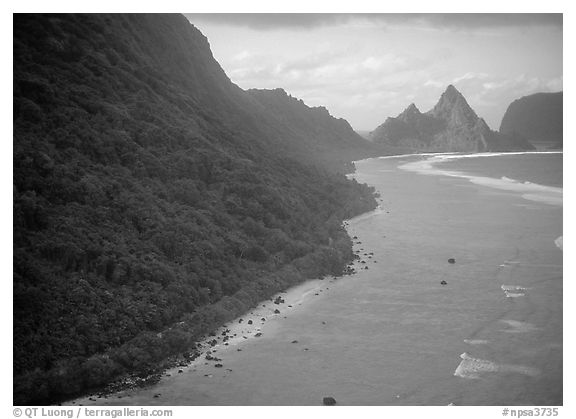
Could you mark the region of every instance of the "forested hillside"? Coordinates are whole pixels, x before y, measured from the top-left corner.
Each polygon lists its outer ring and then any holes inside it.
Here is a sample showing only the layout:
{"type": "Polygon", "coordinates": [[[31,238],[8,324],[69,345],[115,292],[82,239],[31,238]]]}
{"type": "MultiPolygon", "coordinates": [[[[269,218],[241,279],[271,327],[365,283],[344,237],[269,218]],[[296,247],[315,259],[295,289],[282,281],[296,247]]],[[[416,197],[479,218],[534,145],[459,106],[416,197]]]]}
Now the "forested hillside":
{"type": "Polygon", "coordinates": [[[284,123],[263,112],[252,96],[231,83],[210,52],[206,38],[180,15],[98,15],[14,15],[14,149],[13,160],[14,294],[14,404],[52,402],[104,384],[128,371],[146,371],[169,355],[189,350],[201,335],[237,315],[273,293],[303,279],[326,274],[340,274],[352,255],[350,241],[341,226],[342,220],[375,207],[371,189],[327,170],[346,162],[328,135],[322,147],[306,147],[302,136],[291,134],[284,123]],[[320,153],[330,147],[329,158],[320,153]]]}
{"type": "Polygon", "coordinates": [[[330,170],[338,172],[350,172],[354,170],[350,162],[378,154],[386,154],[383,150],[374,146],[371,142],[357,134],[346,120],[333,117],[325,107],[308,107],[303,101],[289,95],[282,89],[267,90],[263,89],[251,89],[247,91],[262,107],[259,112],[267,115],[274,127],[285,127],[282,136],[289,135],[290,143],[298,146],[304,159],[308,159],[311,157],[330,170]]]}
{"type": "Polygon", "coordinates": [[[512,102],[507,109],[502,120],[499,132],[504,133],[521,135],[526,138],[533,144],[539,148],[544,149],[562,149],[563,145],[563,92],[557,92],[553,93],[537,93],[523,97],[512,102]]]}

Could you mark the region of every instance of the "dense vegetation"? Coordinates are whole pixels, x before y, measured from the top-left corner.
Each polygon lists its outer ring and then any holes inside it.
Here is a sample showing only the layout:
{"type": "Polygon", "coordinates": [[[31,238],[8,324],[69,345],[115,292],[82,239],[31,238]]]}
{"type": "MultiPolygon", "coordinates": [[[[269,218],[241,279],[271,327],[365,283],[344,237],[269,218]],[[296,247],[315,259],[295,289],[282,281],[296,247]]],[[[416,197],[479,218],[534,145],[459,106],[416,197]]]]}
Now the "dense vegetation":
{"type": "Polygon", "coordinates": [[[563,92],[558,92],[554,93],[538,93],[523,97],[514,101],[508,106],[501,123],[500,132],[522,136],[540,148],[559,149],[563,148],[563,92]]]}
{"type": "Polygon", "coordinates": [[[260,111],[274,121],[276,126],[288,126],[292,137],[300,140],[300,149],[305,150],[304,156],[312,156],[324,166],[336,172],[348,172],[353,171],[352,161],[361,159],[378,154],[388,154],[384,148],[379,147],[368,141],[355,132],[346,120],[333,118],[325,107],[308,107],[303,101],[289,95],[282,89],[267,90],[261,89],[251,89],[246,92],[264,107],[260,111]]]}
{"type": "Polygon", "coordinates": [[[14,15],[14,244],[13,296],[14,300],[14,404],[43,403],[68,397],[103,384],[128,371],[145,370],[169,355],[189,350],[200,336],[244,311],[272,293],[304,279],[325,274],[339,274],[352,257],[350,241],[341,226],[342,220],[375,207],[371,189],[308,162],[327,160],[305,148],[302,138],[291,140],[290,130],[261,112],[247,93],[232,84],[212,57],[206,38],[180,15],[14,15]]]}

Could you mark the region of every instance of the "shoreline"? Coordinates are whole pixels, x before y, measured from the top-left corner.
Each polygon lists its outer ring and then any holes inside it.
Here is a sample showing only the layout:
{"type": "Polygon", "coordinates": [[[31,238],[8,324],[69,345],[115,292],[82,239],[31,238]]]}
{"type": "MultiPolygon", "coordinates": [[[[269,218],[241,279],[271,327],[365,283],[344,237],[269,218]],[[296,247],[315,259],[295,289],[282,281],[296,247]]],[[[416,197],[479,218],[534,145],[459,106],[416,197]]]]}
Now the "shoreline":
{"type": "Polygon", "coordinates": [[[551,186],[513,179],[503,176],[499,178],[472,174],[464,171],[438,167],[439,164],[456,160],[470,158],[493,157],[513,155],[548,154],[563,154],[563,152],[556,152],[548,151],[546,152],[519,152],[497,153],[459,154],[449,153],[433,155],[421,160],[411,161],[398,166],[399,169],[429,176],[443,176],[464,179],[474,184],[494,189],[518,193],[524,200],[535,202],[539,202],[554,206],[562,206],[563,202],[563,187],[551,186]]]}
{"type": "MultiPolygon", "coordinates": [[[[509,235],[501,235],[503,227],[524,234],[527,226],[512,214],[521,197],[515,194],[498,199],[483,200],[486,209],[474,204],[479,195],[490,198],[496,196],[481,185],[466,185],[463,180],[447,179],[448,183],[463,186],[457,197],[430,177],[396,170],[375,189],[378,194],[390,186],[389,197],[377,199],[379,206],[344,222],[347,233],[352,238],[354,254],[363,257],[352,264],[358,272],[352,277],[315,279],[303,282],[260,302],[256,307],[218,330],[214,347],[206,340],[199,356],[179,373],[177,368],[170,369],[157,385],[116,393],[105,400],[77,399],[75,404],[138,405],[318,405],[324,396],[334,396],[339,405],[368,405],[455,404],[462,405],[557,402],[558,358],[557,317],[548,318],[550,303],[559,291],[554,282],[557,274],[548,264],[562,256],[558,247],[543,244],[559,236],[535,234],[540,253],[534,254],[532,244],[526,247],[509,235]],[[545,336],[545,343],[534,348],[538,353],[510,350],[545,336]],[[507,391],[511,379],[527,387],[527,395],[507,391]],[[470,233],[468,212],[484,226],[470,233]],[[429,211],[422,213],[415,203],[428,198],[429,211]],[[472,386],[487,384],[480,393],[473,391],[472,386]],[[445,246],[436,246],[442,238],[452,240],[445,246]],[[464,373],[477,370],[478,380],[464,373]],[[553,359],[539,356],[555,350],[553,359]],[[474,238],[474,247],[467,247],[471,234],[474,238]],[[451,213],[452,203],[463,209],[451,213]],[[273,304],[279,295],[285,302],[273,304]],[[245,322],[253,320],[250,330],[245,322]]],[[[380,173],[379,168],[358,176],[368,182],[380,173]]],[[[549,223],[554,223],[553,207],[543,206],[549,223]]],[[[530,208],[526,215],[540,219],[539,211],[530,208]]]]}
{"type": "MultiPolygon", "coordinates": [[[[343,221],[343,226],[352,242],[353,259],[348,263],[343,273],[339,276],[328,275],[324,277],[309,279],[276,293],[270,298],[259,301],[256,306],[208,333],[201,339],[195,342],[189,351],[166,359],[159,364],[154,372],[142,378],[138,371],[130,373],[98,390],[89,391],[82,395],[61,402],[60,405],[72,405],[79,406],[100,404],[99,402],[117,399],[121,400],[140,390],[149,389],[175,376],[195,372],[200,368],[212,364],[216,371],[230,371],[221,357],[233,351],[241,352],[243,344],[250,344],[256,340],[273,336],[281,321],[297,311],[298,307],[303,307],[329,293],[330,285],[354,275],[358,270],[367,269],[366,262],[372,259],[374,253],[358,246],[362,244],[350,231],[350,222],[381,211],[382,198],[375,197],[378,205],[375,209],[365,212],[343,221]],[[363,251],[365,259],[360,255],[363,251]]],[[[209,373],[206,377],[212,377],[209,373]]]]}

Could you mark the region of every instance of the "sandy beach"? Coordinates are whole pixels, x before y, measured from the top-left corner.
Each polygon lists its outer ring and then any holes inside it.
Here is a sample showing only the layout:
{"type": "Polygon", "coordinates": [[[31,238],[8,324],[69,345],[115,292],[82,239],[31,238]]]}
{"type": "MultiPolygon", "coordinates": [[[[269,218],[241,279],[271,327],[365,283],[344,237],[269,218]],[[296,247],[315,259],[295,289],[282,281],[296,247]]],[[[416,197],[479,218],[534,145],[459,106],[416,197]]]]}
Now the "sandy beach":
{"type": "Polygon", "coordinates": [[[347,228],[354,241],[354,249],[362,258],[354,263],[355,275],[306,282],[279,295],[285,302],[276,304],[270,299],[216,333],[217,344],[203,343],[203,355],[187,367],[170,370],[156,386],[126,391],[100,399],[78,399],[69,404],[124,405],[320,405],[324,396],[333,396],[340,405],[562,405],[562,251],[557,239],[562,236],[562,207],[523,198],[520,194],[488,187],[459,177],[429,176],[397,168],[400,163],[408,163],[419,157],[407,157],[403,160],[369,159],[357,163],[356,179],[376,187],[382,198],[378,209],[347,222],[347,228]],[[207,351],[218,360],[206,360],[207,351]]]}

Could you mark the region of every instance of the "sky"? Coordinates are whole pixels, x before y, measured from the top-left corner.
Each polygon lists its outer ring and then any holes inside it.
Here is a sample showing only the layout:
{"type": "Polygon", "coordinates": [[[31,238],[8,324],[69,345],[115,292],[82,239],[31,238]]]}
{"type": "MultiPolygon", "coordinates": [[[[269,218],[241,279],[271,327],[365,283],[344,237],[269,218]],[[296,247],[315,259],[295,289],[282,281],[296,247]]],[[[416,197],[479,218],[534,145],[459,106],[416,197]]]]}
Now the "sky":
{"type": "Polygon", "coordinates": [[[354,129],[371,131],[391,116],[396,116],[412,102],[423,112],[432,108],[448,85],[453,83],[462,93],[479,116],[484,118],[491,128],[498,129],[507,106],[514,100],[531,93],[558,91],[563,89],[562,58],[562,14],[187,14],[188,19],[207,36],[214,56],[234,83],[243,88],[284,88],[289,94],[302,100],[309,106],[325,106],[333,116],[347,119],[354,129]]]}

